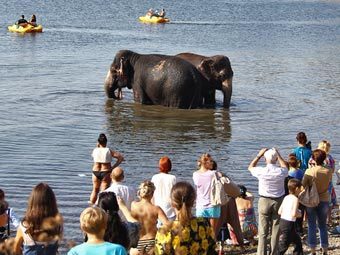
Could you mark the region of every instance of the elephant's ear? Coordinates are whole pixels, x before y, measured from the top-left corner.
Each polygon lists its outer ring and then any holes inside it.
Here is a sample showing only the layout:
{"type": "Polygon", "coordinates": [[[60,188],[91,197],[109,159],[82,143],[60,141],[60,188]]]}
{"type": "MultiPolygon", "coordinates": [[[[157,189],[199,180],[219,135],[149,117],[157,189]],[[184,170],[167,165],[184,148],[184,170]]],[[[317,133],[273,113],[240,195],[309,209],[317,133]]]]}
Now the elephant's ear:
{"type": "Polygon", "coordinates": [[[207,80],[210,80],[211,77],[213,72],[213,60],[209,59],[203,59],[199,65],[198,65],[197,69],[204,75],[207,80]]]}

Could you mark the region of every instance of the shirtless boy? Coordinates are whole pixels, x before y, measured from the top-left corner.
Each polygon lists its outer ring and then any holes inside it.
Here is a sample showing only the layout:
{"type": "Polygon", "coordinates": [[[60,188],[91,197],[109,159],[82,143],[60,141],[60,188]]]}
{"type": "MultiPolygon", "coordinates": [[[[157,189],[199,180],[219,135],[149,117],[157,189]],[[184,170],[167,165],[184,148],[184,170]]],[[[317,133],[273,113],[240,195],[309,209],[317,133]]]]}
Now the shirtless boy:
{"type": "Polygon", "coordinates": [[[169,222],[163,210],[158,206],[153,205],[151,202],[155,188],[154,184],[150,181],[143,181],[139,187],[138,194],[141,200],[132,202],[131,207],[131,215],[138,220],[141,224],[140,238],[137,247],[139,251],[143,253],[147,253],[151,252],[155,244],[155,238],[157,231],[157,227],[156,227],[158,218],[163,224],[168,224],[169,222]]]}

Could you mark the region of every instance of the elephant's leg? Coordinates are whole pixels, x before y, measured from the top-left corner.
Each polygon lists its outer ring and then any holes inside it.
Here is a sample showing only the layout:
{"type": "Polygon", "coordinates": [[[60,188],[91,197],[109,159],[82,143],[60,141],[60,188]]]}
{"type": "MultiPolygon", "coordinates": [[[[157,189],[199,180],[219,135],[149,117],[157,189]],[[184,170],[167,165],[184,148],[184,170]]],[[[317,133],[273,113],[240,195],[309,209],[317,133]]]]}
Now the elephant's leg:
{"type": "Polygon", "coordinates": [[[151,101],[144,89],[140,86],[135,86],[133,90],[134,98],[135,102],[138,102],[142,104],[149,104],[149,105],[153,104],[152,99],[151,101]]]}
{"type": "Polygon", "coordinates": [[[216,102],[215,96],[216,92],[214,88],[213,90],[209,90],[204,97],[204,105],[210,107],[211,107],[215,106],[216,102]]]}

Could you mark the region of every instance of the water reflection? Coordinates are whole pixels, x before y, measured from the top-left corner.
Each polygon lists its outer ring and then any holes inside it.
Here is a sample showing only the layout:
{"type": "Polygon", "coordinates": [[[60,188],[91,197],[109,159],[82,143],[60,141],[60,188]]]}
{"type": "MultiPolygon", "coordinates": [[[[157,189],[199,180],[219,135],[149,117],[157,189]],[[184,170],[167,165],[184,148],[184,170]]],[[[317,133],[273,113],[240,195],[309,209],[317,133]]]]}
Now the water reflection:
{"type": "Polygon", "coordinates": [[[229,111],[222,109],[199,109],[187,110],[151,105],[144,105],[123,101],[115,101],[110,99],[106,101],[105,110],[107,117],[107,124],[108,132],[120,136],[125,136],[129,133],[137,136],[137,140],[144,140],[147,135],[152,134],[153,139],[161,140],[170,138],[173,141],[189,142],[199,139],[221,139],[225,142],[229,142],[231,138],[231,131],[229,111]]]}

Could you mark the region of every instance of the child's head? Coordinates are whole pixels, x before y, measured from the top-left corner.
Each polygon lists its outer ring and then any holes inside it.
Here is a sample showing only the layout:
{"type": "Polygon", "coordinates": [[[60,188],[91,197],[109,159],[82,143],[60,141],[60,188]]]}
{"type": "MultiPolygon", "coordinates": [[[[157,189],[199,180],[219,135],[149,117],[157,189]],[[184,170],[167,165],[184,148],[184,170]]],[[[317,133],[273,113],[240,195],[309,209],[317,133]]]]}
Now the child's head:
{"type": "Polygon", "coordinates": [[[138,190],[138,194],[140,198],[144,198],[149,199],[147,198],[151,199],[153,196],[155,190],[155,186],[152,181],[146,180],[148,181],[143,181],[140,185],[138,190]]]}
{"type": "Polygon", "coordinates": [[[98,207],[88,207],[81,213],[80,218],[80,226],[82,231],[88,234],[99,235],[99,237],[103,238],[105,231],[107,225],[108,217],[104,210],[98,207]]]}
{"type": "Polygon", "coordinates": [[[289,194],[295,194],[299,193],[300,188],[301,190],[302,185],[300,180],[293,178],[288,181],[288,186],[289,194]]]}
{"type": "Polygon", "coordinates": [[[330,144],[328,141],[324,140],[322,140],[318,145],[318,149],[320,149],[324,151],[325,151],[326,154],[329,154],[331,145],[330,144]]]}
{"type": "Polygon", "coordinates": [[[295,154],[291,153],[293,154],[289,154],[288,160],[289,168],[298,169],[300,165],[300,163],[298,159],[296,158],[295,154]]]}

